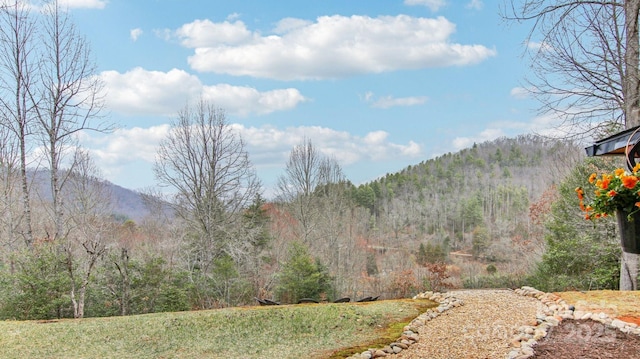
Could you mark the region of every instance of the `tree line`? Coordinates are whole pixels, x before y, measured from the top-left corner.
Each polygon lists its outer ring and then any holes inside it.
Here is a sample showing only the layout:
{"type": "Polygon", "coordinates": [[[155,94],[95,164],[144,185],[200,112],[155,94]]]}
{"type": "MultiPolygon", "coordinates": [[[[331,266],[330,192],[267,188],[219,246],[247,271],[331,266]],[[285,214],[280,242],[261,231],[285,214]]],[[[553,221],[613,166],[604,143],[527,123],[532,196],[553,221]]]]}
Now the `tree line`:
{"type": "Polygon", "coordinates": [[[87,151],[79,147],[76,135],[83,131],[109,131],[112,127],[102,117],[101,85],[96,79],[88,45],[76,31],[70,17],[54,0],[38,12],[19,1],[4,1],[1,9],[0,90],[0,171],[2,182],[0,237],[0,317],[24,319],[122,315],[255,304],[255,298],[270,298],[291,304],[304,297],[326,300],[381,295],[385,298],[404,297],[421,290],[461,286],[514,286],[530,282],[546,288],[615,288],[615,267],[626,257],[614,248],[615,228],[610,224],[594,229],[581,220],[576,199],[569,196],[571,186],[585,178],[584,171],[611,166],[603,160],[585,161],[581,148],[572,142],[531,135],[499,139],[425,161],[367,183],[355,185],[346,178],[336,158],[324,155],[308,138],[292,148],[275,190],[276,197],[267,202],[242,139],[226,121],[225,111],[201,99],[186,105],[175,118],[168,136],[159,145],[154,171],[158,184],[169,190],[142,193],[150,214],[137,222],[114,216],[109,187],[87,151]],[[48,194],[41,193],[30,171],[46,170],[48,194]]]}

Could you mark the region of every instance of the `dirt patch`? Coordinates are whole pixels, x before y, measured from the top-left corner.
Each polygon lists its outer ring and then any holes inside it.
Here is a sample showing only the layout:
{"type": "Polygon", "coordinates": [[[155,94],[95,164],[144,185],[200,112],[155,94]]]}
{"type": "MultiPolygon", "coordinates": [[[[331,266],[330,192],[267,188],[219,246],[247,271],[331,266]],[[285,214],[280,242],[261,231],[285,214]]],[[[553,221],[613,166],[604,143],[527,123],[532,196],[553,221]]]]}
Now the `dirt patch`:
{"type": "Polygon", "coordinates": [[[610,326],[591,320],[563,320],[559,326],[552,328],[547,336],[534,347],[535,353],[534,358],[593,359],[623,358],[636,359],[640,358],[640,337],[636,335],[626,334],[610,326]]]}
{"type": "Polygon", "coordinates": [[[640,317],[636,316],[630,316],[626,315],[628,316],[620,316],[616,318],[618,319],[628,323],[634,323],[639,326],[640,326],[640,317]]]}

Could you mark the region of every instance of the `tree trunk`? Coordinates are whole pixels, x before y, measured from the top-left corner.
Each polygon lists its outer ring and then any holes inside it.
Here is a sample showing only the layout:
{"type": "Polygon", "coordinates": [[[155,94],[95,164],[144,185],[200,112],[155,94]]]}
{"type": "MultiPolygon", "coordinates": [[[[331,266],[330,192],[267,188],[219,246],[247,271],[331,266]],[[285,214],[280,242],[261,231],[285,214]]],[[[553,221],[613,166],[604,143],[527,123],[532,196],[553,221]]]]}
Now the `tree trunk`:
{"type": "Polygon", "coordinates": [[[55,134],[50,134],[50,142],[49,144],[50,148],[49,152],[50,166],[50,183],[52,195],[52,200],[54,227],[53,241],[63,237],[63,215],[62,204],[61,189],[59,173],[59,151],[56,147],[55,134]]]}
{"type": "MultiPolygon", "coordinates": [[[[640,69],[638,65],[640,57],[640,40],[638,28],[638,24],[640,8],[640,0],[625,0],[624,5],[625,12],[626,42],[625,65],[625,79],[623,88],[625,103],[625,122],[626,128],[630,128],[640,125],[640,69]]],[[[638,254],[628,253],[623,250],[621,260],[620,283],[620,290],[637,290],[638,266],[638,254]]]]}
{"type": "Polygon", "coordinates": [[[121,283],[120,302],[120,313],[122,316],[126,316],[128,312],[129,292],[130,286],[128,269],[129,263],[129,257],[127,249],[123,248],[121,250],[121,266],[116,262],[115,264],[120,274],[121,283]]]}
{"type": "Polygon", "coordinates": [[[640,125],[640,119],[639,115],[640,107],[639,103],[640,97],[640,68],[637,66],[640,58],[640,39],[638,29],[638,24],[640,8],[640,0],[626,0],[624,4],[625,14],[626,41],[625,64],[625,76],[623,90],[624,94],[626,129],[640,125]]]}

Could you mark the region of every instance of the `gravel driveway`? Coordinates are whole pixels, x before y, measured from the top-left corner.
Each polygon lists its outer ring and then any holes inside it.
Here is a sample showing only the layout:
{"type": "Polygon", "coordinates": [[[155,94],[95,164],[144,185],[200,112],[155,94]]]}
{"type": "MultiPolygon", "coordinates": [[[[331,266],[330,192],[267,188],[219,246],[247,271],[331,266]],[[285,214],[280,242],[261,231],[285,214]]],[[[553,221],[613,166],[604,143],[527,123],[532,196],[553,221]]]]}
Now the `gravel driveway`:
{"type": "Polygon", "coordinates": [[[525,325],[531,325],[536,323],[536,314],[542,304],[536,299],[519,295],[510,290],[458,290],[450,293],[464,301],[464,306],[447,311],[420,329],[420,341],[393,357],[405,359],[449,359],[462,358],[467,359],[506,358],[511,349],[510,342],[519,327],[525,325]]]}

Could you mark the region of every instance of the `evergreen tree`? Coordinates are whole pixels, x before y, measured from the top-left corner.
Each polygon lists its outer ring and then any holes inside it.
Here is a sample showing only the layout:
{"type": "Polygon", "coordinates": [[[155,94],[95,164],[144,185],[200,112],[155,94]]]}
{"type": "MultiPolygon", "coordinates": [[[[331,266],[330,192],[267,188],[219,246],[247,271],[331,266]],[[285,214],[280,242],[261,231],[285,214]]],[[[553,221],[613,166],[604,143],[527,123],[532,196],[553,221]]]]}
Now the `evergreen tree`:
{"type": "Polygon", "coordinates": [[[303,298],[310,298],[319,299],[321,295],[334,296],[333,283],[333,279],[329,274],[327,268],[317,259],[313,259],[309,253],[308,248],[301,243],[297,242],[292,242],[289,252],[289,259],[283,266],[279,275],[279,281],[277,289],[277,296],[283,302],[290,303],[294,303],[303,298]]]}
{"type": "Polygon", "coordinates": [[[580,211],[578,199],[575,193],[575,187],[586,187],[589,175],[599,169],[613,168],[609,160],[597,159],[589,159],[574,168],[571,174],[558,186],[559,198],[552,206],[551,215],[545,223],[548,232],[545,238],[547,249],[537,267],[534,275],[530,278],[531,284],[544,291],[560,291],[570,289],[588,290],[599,289],[617,289],[619,278],[619,268],[620,248],[616,233],[615,218],[602,218],[597,225],[584,219],[584,214],[580,211]]]}

